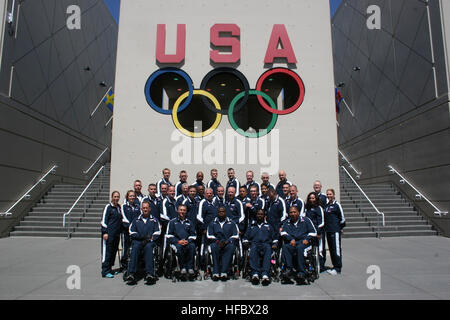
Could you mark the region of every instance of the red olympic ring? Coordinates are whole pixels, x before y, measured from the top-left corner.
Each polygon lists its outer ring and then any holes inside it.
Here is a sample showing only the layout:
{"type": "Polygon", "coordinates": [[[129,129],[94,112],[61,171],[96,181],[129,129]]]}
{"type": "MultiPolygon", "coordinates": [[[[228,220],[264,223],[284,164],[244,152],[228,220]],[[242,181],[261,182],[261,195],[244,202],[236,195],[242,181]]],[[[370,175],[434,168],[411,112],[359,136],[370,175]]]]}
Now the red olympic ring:
{"type": "Polygon", "coordinates": [[[295,104],[287,109],[282,110],[278,110],[274,109],[268,105],[264,100],[262,96],[258,95],[257,98],[261,106],[269,112],[274,113],[278,115],[284,115],[289,114],[297,110],[302,104],[304,99],[305,93],[305,87],[303,82],[299,75],[292,71],[288,69],[284,68],[275,68],[267,71],[261,75],[257,82],[256,90],[261,91],[262,85],[266,78],[275,73],[283,73],[288,75],[292,77],[296,81],[299,88],[299,97],[295,104]]]}

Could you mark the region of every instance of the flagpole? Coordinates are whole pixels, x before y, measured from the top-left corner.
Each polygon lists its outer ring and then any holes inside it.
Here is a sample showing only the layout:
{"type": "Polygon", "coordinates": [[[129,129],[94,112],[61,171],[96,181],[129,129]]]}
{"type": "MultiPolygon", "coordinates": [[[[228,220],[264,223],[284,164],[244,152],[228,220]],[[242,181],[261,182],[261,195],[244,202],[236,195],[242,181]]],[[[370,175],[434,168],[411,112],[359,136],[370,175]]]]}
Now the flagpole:
{"type": "Polygon", "coordinates": [[[102,97],[100,101],[96,107],[93,111],[90,116],[92,119],[92,117],[99,107],[100,105],[101,104],[108,93],[112,88],[112,85],[106,92],[103,97],[102,97]]]}
{"type": "Polygon", "coordinates": [[[351,113],[352,117],[355,117],[353,113],[346,102],[344,98],[342,100],[345,104],[350,113],[351,113]]]}

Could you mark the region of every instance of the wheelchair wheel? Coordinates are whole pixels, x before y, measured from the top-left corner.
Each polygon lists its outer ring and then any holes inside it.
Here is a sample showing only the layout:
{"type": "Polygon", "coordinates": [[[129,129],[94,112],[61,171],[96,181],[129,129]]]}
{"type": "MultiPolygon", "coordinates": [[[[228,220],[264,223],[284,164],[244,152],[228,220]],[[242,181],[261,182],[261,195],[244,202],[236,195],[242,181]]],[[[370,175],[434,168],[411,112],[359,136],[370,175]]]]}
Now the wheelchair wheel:
{"type": "Polygon", "coordinates": [[[129,270],[125,270],[123,273],[123,281],[125,281],[126,283],[129,274],[128,271],[129,270]]]}
{"type": "Polygon", "coordinates": [[[172,278],[172,274],[173,268],[172,269],[173,263],[173,256],[171,250],[166,250],[166,255],[164,263],[163,271],[164,275],[165,278],[170,279],[172,278]]]}
{"type": "Polygon", "coordinates": [[[162,249],[160,246],[156,246],[155,251],[155,264],[156,276],[158,277],[162,277],[164,274],[163,254],[162,249]]]}
{"type": "Polygon", "coordinates": [[[194,256],[194,264],[195,280],[201,281],[202,280],[202,276],[200,264],[200,256],[198,252],[196,252],[196,254],[194,256]]]}
{"type": "Polygon", "coordinates": [[[314,276],[315,280],[319,279],[319,273],[320,275],[319,268],[320,263],[319,256],[319,249],[318,247],[314,247],[313,257],[314,269],[314,276]]]}
{"type": "Polygon", "coordinates": [[[232,273],[233,271],[232,278],[233,280],[237,280],[240,276],[239,263],[240,260],[239,249],[240,248],[236,247],[232,263],[232,273]]]}
{"type": "Polygon", "coordinates": [[[242,278],[248,280],[250,279],[249,264],[249,250],[245,250],[243,256],[242,276],[242,278]]]}

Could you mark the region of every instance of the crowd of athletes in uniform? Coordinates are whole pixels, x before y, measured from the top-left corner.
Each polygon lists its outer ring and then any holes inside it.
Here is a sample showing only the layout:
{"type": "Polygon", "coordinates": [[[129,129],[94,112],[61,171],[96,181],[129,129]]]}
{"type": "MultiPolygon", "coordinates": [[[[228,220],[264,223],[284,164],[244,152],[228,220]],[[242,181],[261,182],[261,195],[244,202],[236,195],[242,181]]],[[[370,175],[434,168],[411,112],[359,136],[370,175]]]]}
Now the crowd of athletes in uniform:
{"type": "Polygon", "coordinates": [[[227,169],[228,181],[223,185],[218,180],[218,169],[211,169],[211,179],[205,184],[203,172],[198,172],[194,184],[187,183],[188,173],[183,169],[179,174],[179,181],[175,183],[170,182],[171,171],[165,167],[162,171],[163,176],[159,181],[148,185],[148,195],[143,194],[141,180],[134,181],[133,189],[127,191],[121,203],[119,191],[112,192],[110,203],[105,206],[101,222],[102,244],[102,277],[112,278],[120,272],[125,272],[124,280],[135,285],[140,260],[144,265],[145,273],[144,281],[148,284],[155,284],[165,257],[160,257],[159,264],[155,264],[155,248],[161,248],[160,253],[172,248],[178,259],[181,280],[193,280],[195,275],[194,264],[195,253],[203,258],[208,249],[212,258],[211,280],[227,281],[230,277],[230,266],[234,252],[250,249],[249,263],[251,272],[250,279],[252,283],[267,285],[271,282],[270,265],[273,252],[279,252],[282,248],[283,279],[294,280],[301,284],[305,282],[305,254],[313,242],[317,244],[319,256],[319,273],[341,274],[342,262],[341,235],[346,223],[341,205],[335,200],[335,191],[330,188],[323,194],[320,180],[313,183],[313,190],[306,195],[305,202],[298,194],[298,187],[288,180],[285,171],[279,170],[277,185],[270,184],[268,173],[261,174],[261,183],[254,180],[254,173],[247,170],[245,183],[238,182],[233,168],[227,169]],[[120,269],[112,270],[121,241],[120,269]],[[326,242],[333,267],[326,267],[326,242]]]}

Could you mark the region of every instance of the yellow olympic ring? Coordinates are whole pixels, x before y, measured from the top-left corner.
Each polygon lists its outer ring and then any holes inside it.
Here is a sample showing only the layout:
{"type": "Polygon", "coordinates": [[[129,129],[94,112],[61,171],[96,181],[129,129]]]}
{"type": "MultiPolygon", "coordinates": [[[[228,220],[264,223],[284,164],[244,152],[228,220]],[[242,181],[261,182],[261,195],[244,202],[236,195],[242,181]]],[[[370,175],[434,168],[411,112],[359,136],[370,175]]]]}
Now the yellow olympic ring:
{"type": "MultiPolygon", "coordinates": [[[[178,119],[178,109],[182,101],[189,95],[189,91],[187,91],[178,98],[174,104],[172,112],[172,118],[175,125],[177,129],[181,132],[186,135],[194,138],[203,137],[208,135],[212,133],[219,125],[221,121],[222,115],[220,112],[216,113],[216,117],[215,121],[210,128],[202,132],[191,132],[185,129],[180,123],[178,119]]],[[[221,110],[221,107],[217,99],[210,93],[206,91],[202,90],[193,90],[193,95],[202,95],[208,98],[212,101],[214,105],[217,110],[221,110]]]]}

